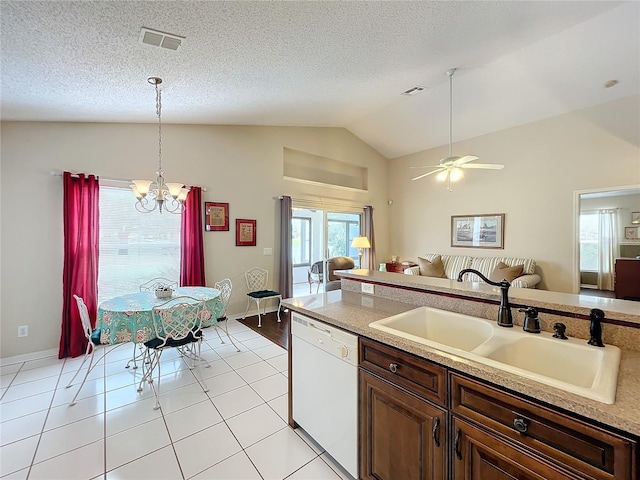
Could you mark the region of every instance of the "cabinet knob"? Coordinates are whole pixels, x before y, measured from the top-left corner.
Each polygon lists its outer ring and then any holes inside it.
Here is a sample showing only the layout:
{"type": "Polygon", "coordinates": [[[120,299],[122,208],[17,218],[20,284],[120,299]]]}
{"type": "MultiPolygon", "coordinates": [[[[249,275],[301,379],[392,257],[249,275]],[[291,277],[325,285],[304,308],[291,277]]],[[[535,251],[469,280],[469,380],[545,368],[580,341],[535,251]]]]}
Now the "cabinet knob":
{"type": "Polygon", "coordinates": [[[528,428],[528,424],[527,423],[524,419],[520,418],[515,418],[513,424],[514,422],[514,427],[517,431],[521,433],[525,433],[526,432],[528,428]]]}
{"type": "Polygon", "coordinates": [[[398,365],[394,363],[392,363],[389,365],[389,369],[392,373],[396,373],[398,368],[398,365]]]}

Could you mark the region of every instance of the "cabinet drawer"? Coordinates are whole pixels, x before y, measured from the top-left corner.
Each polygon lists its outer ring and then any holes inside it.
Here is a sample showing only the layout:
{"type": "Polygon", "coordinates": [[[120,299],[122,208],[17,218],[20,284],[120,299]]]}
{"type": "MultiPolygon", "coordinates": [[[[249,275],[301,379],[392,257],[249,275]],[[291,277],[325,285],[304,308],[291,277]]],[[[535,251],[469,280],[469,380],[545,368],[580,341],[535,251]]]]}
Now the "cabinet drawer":
{"type": "Polygon", "coordinates": [[[414,393],[443,406],[447,405],[446,376],[446,368],[433,364],[426,360],[367,339],[360,339],[360,366],[369,370],[409,390],[414,393]]]}
{"type": "Polygon", "coordinates": [[[549,408],[540,406],[497,389],[456,374],[451,374],[451,412],[472,420],[519,443],[539,453],[549,459],[560,463],[569,469],[593,479],[634,479],[636,443],[631,440],[555,411],[549,408]]]}

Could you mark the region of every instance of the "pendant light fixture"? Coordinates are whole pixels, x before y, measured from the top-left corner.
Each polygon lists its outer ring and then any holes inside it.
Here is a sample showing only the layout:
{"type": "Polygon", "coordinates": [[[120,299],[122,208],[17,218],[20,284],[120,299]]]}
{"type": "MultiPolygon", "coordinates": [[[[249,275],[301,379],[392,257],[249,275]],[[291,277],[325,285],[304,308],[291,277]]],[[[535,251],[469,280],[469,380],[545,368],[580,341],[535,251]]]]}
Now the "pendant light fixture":
{"type": "Polygon", "coordinates": [[[448,156],[440,160],[439,165],[417,166],[413,166],[409,168],[433,168],[437,169],[413,178],[411,180],[418,180],[432,174],[437,174],[436,177],[438,181],[447,181],[447,190],[451,191],[451,182],[455,182],[464,176],[463,169],[471,168],[472,169],[503,169],[505,165],[497,164],[483,164],[469,163],[479,159],[479,157],[473,155],[457,156],[452,156],[452,112],[453,108],[452,95],[452,78],[457,69],[453,68],[445,72],[449,78],[449,133],[448,156]]]}
{"type": "Polygon", "coordinates": [[[162,169],[162,129],[161,112],[162,108],[161,93],[159,86],[162,82],[162,79],[157,77],[149,77],[148,82],[155,86],[156,96],[156,112],[158,119],[158,168],[155,181],[143,180],[133,180],[131,185],[130,185],[137,199],[135,206],[138,211],[144,213],[148,213],[157,209],[161,214],[164,210],[170,213],[182,213],[185,209],[184,205],[189,189],[184,187],[183,183],[166,183],[164,179],[164,172],[162,169]]]}

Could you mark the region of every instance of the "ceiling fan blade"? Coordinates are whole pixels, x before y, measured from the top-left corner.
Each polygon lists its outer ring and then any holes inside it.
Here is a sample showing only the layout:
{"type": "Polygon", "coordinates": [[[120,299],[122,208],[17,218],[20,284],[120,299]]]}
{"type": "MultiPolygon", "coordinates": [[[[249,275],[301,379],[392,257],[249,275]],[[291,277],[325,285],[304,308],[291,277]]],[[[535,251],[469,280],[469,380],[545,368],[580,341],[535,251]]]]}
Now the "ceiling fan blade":
{"type": "Polygon", "coordinates": [[[465,164],[469,162],[474,161],[479,159],[479,157],[472,155],[466,155],[464,156],[459,158],[453,162],[453,165],[457,167],[465,164]]]}
{"type": "Polygon", "coordinates": [[[447,169],[440,168],[439,169],[420,175],[414,178],[412,178],[412,181],[418,180],[429,175],[434,174],[445,170],[447,169]]]}
{"type": "Polygon", "coordinates": [[[504,168],[504,165],[500,164],[467,164],[459,166],[462,168],[483,169],[488,169],[499,170],[504,168]]]}
{"type": "Polygon", "coordinates": [[[424,165],[422,166],[412,166],[408,167],[411,169],[424,168],[441,168],[441,165],[424,165]]]}

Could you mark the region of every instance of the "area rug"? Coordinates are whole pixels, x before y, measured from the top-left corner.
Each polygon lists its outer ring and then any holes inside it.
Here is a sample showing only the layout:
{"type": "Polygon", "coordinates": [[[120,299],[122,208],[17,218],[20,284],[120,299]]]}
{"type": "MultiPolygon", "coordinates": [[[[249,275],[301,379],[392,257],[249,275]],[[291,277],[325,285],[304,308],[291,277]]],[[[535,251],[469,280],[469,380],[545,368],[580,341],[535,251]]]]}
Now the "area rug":
{"type": "Polygon", "coordinates": [[[281,322],[277,323],[277,317],[276,312],[273,312],[262,315],[262,326],[258,329],[258,315],[248,317],[244,320],[240,318],[236,320],[285,349],[288,349],[289,313],[281,312],[280,316],[281,322]]]}

